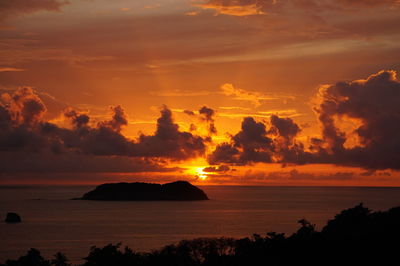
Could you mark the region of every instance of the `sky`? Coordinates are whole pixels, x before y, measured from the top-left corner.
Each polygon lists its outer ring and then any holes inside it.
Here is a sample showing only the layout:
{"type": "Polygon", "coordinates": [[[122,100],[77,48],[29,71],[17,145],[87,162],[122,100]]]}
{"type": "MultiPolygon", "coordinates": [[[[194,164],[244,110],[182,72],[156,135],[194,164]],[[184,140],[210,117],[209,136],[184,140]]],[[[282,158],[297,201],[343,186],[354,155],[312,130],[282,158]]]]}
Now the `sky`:
{"type": "Polygon", "coordinates": [[[183,180],[202,185],[241,185],[392,186],[400,185],[400,24],[400,0],[103,0],[1,0],[0,5],[0,184],[93,184],[124,181],[165,182],[183,180]]]}

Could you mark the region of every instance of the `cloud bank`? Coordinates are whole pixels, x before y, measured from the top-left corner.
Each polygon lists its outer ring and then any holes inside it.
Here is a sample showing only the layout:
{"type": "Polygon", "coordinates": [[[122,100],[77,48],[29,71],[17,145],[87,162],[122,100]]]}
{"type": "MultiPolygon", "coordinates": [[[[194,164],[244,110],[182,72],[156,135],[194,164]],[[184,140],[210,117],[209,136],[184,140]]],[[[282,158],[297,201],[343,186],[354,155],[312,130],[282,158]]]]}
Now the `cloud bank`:
{"type": "Polygon", "coordinates": [[[311,11],[340,11],[345,9],[358,8],[362,8],[387,7],[391,8],[400,6],[399,1],[395,0],[209,0],[202,4],[195,4],[195,6],[208,10],[214,10],[217,14],[235,16],[241,17],[259,15],[267,15],[271,13],[284,13],[287,8],[296,8],[311,11]]]}
{"type": "Polygon", "coordinates": [[[384,169],[400,170],[400,160],[400,84],[395,71],[388,70],[379,72],[363,79],[321,86],[315,99],[314,110],[321,128],[321,138],[310,138],[308,143],[299,140],[302,129],[293,119],[272,114],[267,120],[259,121],[252,117],[245,117],[242,122],[240,131],[230,136],[228,141],[215,145],[210,137],[217,132],[215,125],[216,115],[214,109],[204,106],[197,112],[185,111],[191,116],[195,115],[208,126],[209,135],[205,137],[196,135],[192,132],[182,131],[174,120],[171,110],[165,106],[161,109],[154,135],[140,134],[137,139],[130,139],[124,135],[124,129],[128,124],[128,118],[123,108],[119,105],[110,107],[111,115],[110,119],[94,123],[89,115],[67,107],[63,113],[64,120],[70,125],[64,127],[46,120],[47,107],[37,93],[30,87],[21,88],[11,93],[2,93],[0,99],[0,166],[3,172],[108,172],[167,171],[166,162],[179,162],[200,157],[206,158],[211,166],[204,168],[205,172],[226,172],[234,165],[251,165],[255,163],[279,163],[284,165],[329,164],[364,168],[369,173],[384,169]],[[209,154],[205,152],[215,146],[209,154]]]}
{"type": "Polygon", "coordinates": [[[47,109],[38,95],[30,88],[21,88],[10,94],[6,93],[1,94],[0,111],[0,154],[2,171],[20,171],[24,169],[28,171],[70,171],[74,169],[81,171],[99,171],[95,168],[105,171],[117,171],[119,166],[121,171],[129,170],[160,169],[156,164],[158,160],[185,160],[203,155],[205,151],[205,145],[203,139],[188,132],[180,131],[178,125],[174,123],[171,111],[165,106],[161,111],[161,116],[157,121],[157,129],[154,135],[140,135],[137,140],[128,139],[122,132],[128,121],[124,109],[120,106],[111,107],[112,116],[110,120],[101,121],[94,125],[90,123],[90,117],[68,107],[63,115],[70,124],[71,128],[64,128],[43,119],[47,109]],[[25,161],[30,162],[22,167],[17,166],[25,161]],[[110,158],[110,163],[106,164],[106,158],[110,158]],[[77,166],[76,161],[80,161],[77,166]]]}
{"type": "Polygon", "coordinates": [[[62,6],[69,3],[65,0],[2,0],[0,3],[0,22],[7,18],[15,16],[20,16],[20,15],[33,13],[44,10],[49,11],[59,11],[62,6]]]}
{"type": "Polygon", "coordinates": [[[207,157],[210,164],[228,163],[240,165],[259,162],[268,163],[272,162],[286,164],[324,163],[358,167],[375,170],[382,169],[400,169],[400,139],[398,135],[400,128],[400,84],[395,71],[381,71],[363,80],[357,80],[349,82],[339,82],[334,85],[322,86],[319,91],[314,109],[318,117],[322,131],[322,139],[312,137],[310,147],[306,147],[295,139],[302,129],[291,119],[272,115],[268,123],[258,122],[252,117],[245,118],[242,123],[241,131],[231,137],[231,142],[221,144],[207,157]],[[355,121],[356,126],[350,130],[343,126],[343,121],[355,121]],[[349,146],[344,145],[349,141],[354,142],[349,146]]]}

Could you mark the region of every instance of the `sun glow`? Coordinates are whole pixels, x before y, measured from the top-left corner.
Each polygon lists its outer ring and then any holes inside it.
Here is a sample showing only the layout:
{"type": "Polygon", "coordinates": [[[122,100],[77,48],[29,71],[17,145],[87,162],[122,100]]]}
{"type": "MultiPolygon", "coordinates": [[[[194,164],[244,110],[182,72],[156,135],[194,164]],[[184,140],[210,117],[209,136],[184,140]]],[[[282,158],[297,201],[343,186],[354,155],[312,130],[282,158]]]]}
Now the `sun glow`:
{"type": "Polygon", "coordinates": [[[207,179],[208,175],[209,174],[203,171],[204,167],[194,166],[195,167],[191,167],[188,169],[188,173],[195,176],[195,178],[199,181],[205,181],[207,179]]]}
{"type": "Polygon", "coordinates": [[[189,161],[185,163],[185,174],[189,175],[195,178],[195,180],[200,182],[205,181],[209,181],[207,180],[210,175],[210,173],[203,171],[203,169],[209,166],[207,162],[204,158],[198,158],[189,161]]]}
{"type": "Polygon", "coordinates": [[[205,167],[196,167],[195,169],[196,175],[199,179],[200,180],[204,181],[205,180],[207,179],[207,173],[203,171],[203,168],[205,167]]]}

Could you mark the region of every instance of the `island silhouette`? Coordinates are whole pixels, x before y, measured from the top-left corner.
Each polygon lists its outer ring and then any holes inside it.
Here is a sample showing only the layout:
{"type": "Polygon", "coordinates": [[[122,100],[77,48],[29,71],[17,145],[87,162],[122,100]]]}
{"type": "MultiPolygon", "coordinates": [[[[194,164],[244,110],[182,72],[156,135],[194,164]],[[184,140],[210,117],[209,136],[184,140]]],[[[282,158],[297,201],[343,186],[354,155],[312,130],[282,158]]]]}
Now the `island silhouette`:
{"type": "Polygon", "coordinates": [[[115,201],[189,201],[208,200],[208,197],[204,191],[186,181],[177,181],[171,183],[161,184],[136,182],[134,183],[108,183],[97,186],[95,189],[84,194],[81,200],[115,201]]]}

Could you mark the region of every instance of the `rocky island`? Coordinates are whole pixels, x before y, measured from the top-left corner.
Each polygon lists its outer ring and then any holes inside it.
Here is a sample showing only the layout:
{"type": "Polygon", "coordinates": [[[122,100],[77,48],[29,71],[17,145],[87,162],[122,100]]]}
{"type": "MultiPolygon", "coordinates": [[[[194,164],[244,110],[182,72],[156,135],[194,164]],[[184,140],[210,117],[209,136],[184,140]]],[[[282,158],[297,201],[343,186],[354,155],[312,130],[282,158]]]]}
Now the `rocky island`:
{"type": "Polygon", "coordinates": [[[155,201],[159,200],[166,201],[187,201],[208,200],[208,196],[202,190],[186,181],[178,181],[165,184],[143,183],[138,182],[132,183],[107,183],[98,186],[93,190],[84,194],[81,200],[115,201],[155,201]]]}
{"type": "Polygon", "coordinates": [[[7,223],[20,223],[22,221],[21,217],[16,213],[10,212],[8,213],[7,214],[6,219],[4,221],[7,223]]]}

